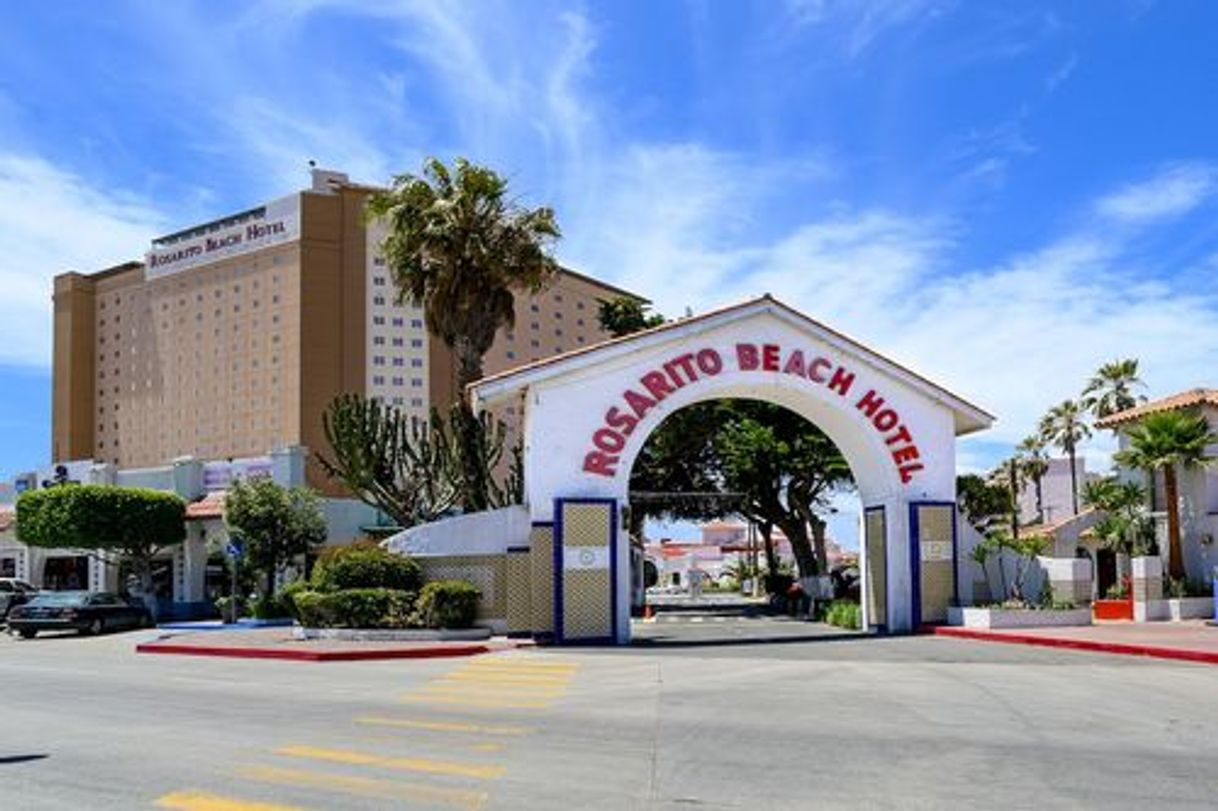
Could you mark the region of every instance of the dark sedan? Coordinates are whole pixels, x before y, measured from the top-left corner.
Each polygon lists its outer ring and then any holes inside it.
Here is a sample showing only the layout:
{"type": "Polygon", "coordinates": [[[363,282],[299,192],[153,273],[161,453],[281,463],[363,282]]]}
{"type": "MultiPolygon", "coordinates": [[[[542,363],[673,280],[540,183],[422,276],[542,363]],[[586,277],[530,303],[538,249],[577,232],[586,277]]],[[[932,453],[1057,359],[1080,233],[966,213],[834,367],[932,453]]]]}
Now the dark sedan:
{"type": "Polygon", "coordinates": [[[107,630],[147,627],[152,621],[145,607],[131,604],[115,594],[102,592],[65,591],[41,593],[25,604],[13,608],[8,617],[10,630],[24,638],[32,638],[41,630],[76,630],[82,633],[99,634],[107,630]]]}

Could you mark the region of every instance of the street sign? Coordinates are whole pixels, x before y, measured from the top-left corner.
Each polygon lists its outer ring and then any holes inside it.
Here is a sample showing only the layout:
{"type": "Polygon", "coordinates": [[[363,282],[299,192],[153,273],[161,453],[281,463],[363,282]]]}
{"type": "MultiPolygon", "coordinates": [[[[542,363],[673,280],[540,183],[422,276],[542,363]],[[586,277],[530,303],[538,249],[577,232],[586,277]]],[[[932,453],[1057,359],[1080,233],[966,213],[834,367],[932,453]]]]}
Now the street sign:
{"type": "Polygon", "coordinates": [[[243,543],[238,539],[235,538],[230,540],[226,547],[226,552],[228,556],[235,559],[243,556],[244,550],[243,543]]]}

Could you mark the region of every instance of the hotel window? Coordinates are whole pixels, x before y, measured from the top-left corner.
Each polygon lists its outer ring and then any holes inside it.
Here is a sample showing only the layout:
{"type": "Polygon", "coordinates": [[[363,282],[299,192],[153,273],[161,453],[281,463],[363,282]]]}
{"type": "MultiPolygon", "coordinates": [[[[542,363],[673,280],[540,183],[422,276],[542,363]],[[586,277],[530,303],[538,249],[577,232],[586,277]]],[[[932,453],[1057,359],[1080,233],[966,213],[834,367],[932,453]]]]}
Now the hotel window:
{"type": "Polygon", "coordinates": [[[394,396],[393,401],[394,405],[398,405],[399,406],[404,404],[404,398],[399,396],[394,396]]]}
{"type": "Polygon", "coordinates": [[[584,319],[580,318],[581,319],[577,319],[577,326],[584,326],[585,324],[584,319]]]}
{"type": "Polygon", "coordinates": [[[385,262],[384,258],[380,257],[375,257],[373,261],[375,266],[381,267],[385,266],[385,262]]]}
{"type": "Polygon", "coordinates": [[[530,310],[533,312],[539,312],[539,305],[536,303],[532,303],[530,306],[530,310]]]}
{"type": "Polygon", "coordinates": [[[415,368],[423,368],[423,360],[419,358],[413,358],[411,361],[411,366],[415,368]]]}
{"type": "Polygon", "coordinates": [[[515,353],[512,351],[507,351],[506,354],[507,359],[511,360],[515,358],[515,353]]]}
{"type": "Polygon", "coordinates": [[[377,275],[373,277],[373,282],[374,286],[385,286],[386,280],[384,276],[377,275]]]}
{"type": "Polygon", "coordinates": [[[383,326],[385,323],[385,318],[382,316],[373,316],[373,324],[379,326],[383,326]]]}
{"type": "Polygon", "coordinates": [[[400,347],[404,346],[404,339],[400,337],[393,337],[392,340],[392,345],[395,347],[400,347]]]}
{"type": "Polygon", "coordinates": [[[394,386],[400,386],[404,385],[404,377],[396,376],[391,379],[394,386]]]}
{"type": "Polygon", "coordinates": [[[386,299],[382,296],[378,295],[373,297],[373,302],[375,306],[384,306],[386,299]]]}
{"type": "Polygon", "coordinates": [[[374,336],[373,340],[373,344],[377,346],[382,346],[385,344],[385,340],[384,336],[378,336],[374,336]]]}
{"type": "Polygon", "coordinates": [[[423,319],[412,319],[411,324],[412,328],[423,328],[423,319]]]}
{"type": "Polygon", "coordinates": [[[411,383],[412,387],[422,387],[423,383],[422,378],[412,378],[411,383]]]}
{"type": "Polygon", "coordinates": [[[538,348],[540,344],[538,340],[535,339],[531,341],[531,346],[534,348],[538,348]]]}
{"type": "Polygon", "coordinates": [[[373,356],[373,365],[381,366],[385,365],[385,356],[373,356]]]}
{"type": "Polygon", "coordinates": [[[420,348],[424,345],[422,339],[411,339],[411,348],[420,348]]]}
{"type": "Polygon", "coordinates": [[[400,357],[394,357],[392,360],[392,365],[396,367],[401,367],[405,365],[404,358],[400,357]]]}
{"type": "Polygon", "coordinates": [[[419,407],[423,405],[423,401],[422,398],[415,397],[411,399],[411,405],[415,407],[419,407]]]}
{"type": "Polygon", "coordinates": [[[581,301],[576,303],[576,308],[579,310],[583,310],[585,307],[584,303],[581,301]]]}
{"type": "Polygon", "coordinates": [[[554,314],[554,318],[558,320],[562,320],[564,315],[560,312],[555,312],[554,314]]]}
{"type": "Polygon", "coordinates": [[[384,385],[385,381],[384,376],[377,375],[373,377],[373,385],[384,385]]]}
{"type": "Polygon", "coordinates": [[[563,298],[562,294],[555,294],[554,298],[556,302],[562,302],[563,298]]]}
{"type": "Polygon", "coordinates": [[[392,325],[395,327],[404,327],[404,319],[400,317],[394,317],[392,320],[392,325]]]}

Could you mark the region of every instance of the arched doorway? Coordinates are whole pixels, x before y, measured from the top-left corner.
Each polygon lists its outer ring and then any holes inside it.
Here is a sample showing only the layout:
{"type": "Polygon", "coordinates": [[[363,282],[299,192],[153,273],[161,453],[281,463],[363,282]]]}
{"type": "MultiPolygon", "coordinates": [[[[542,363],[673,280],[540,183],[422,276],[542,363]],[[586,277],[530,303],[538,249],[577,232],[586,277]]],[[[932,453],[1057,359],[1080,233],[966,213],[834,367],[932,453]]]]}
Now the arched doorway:
{"type": "Polygon", "coordinates": [[[522,412],[527,507],[535,529],[531,541],[535,590],[549,578],[552,584],[549,631],[560,641],[629,641],[630,557],[622,532],[630,469],[646,438],[673,412],[696,403],[714,399],[757,399],[778,404],[806,418],[831,438],[849,462],[864,509],[861,546],[868,597],[863,606],[868,626],[901,633],[940,619],[968,579],[958,576],[962,558],[955,529],[955,438],[990,426],[993,416],[902,366],[767,296],[553,358],[478,381],[470,393],[479,409],[516,405],[522,412]],[[536,561],[549,557],[549,569],[536,561]]]}
{"type": "Polygon", "coordinates": [[[817,637],[842,631],[807,625],[807,621],[828,619],[830,604],[839,623],[859,613],[860,591],[857,542],[861,510],[850,467],[831,439],[801,415],[763,399],[704,401],[673,412],[645,441],[629,475],[627,533],[636,564],[641,556],[660,570],[647,590],[637,564],[632,595],[633,637],[660,644],[729,640],[736,641],[817,637]]]}

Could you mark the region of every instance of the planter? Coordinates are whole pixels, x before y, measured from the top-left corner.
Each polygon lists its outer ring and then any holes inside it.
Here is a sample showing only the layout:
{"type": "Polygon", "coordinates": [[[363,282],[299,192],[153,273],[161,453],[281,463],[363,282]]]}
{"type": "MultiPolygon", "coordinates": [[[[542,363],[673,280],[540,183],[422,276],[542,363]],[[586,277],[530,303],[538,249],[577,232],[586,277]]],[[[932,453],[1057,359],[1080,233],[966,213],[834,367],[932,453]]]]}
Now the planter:
{"type": "Polygon", "coordinates": [[[950,625],[968,628],[985,629],[1085,626],[1093,624],[1091,612],[1088,608],[1064,609],[1027,609],[958,607],[948,609],[948,621],[950,625]]]}
{"type": "Polygon", "coordinates": [[[1110,621],[1134,621],[1133,601],[1129,599],[1095,600],[1092,605],[1094,619],[1110,621]]]}
{"type": "Polygon", "coordinates": [[[296,625],[293,629],[293,638],[298,640],[321,639],[332,639],[348,641],[381,641],[404,642],[485,640],[491,638],[491,629],[483,627],[464,629],[362,629],[340,628],[313,628],[296,625]]]}
{"type": "Polygon", "coordinates": [[[1170,619],[1176,621],[1192,619],[1210,619],[1214,617],[1215,605],[1212,597],[1187,597],[1185,598],[1171,598],[1166,601],[1168,605],[1170,619]]]}

